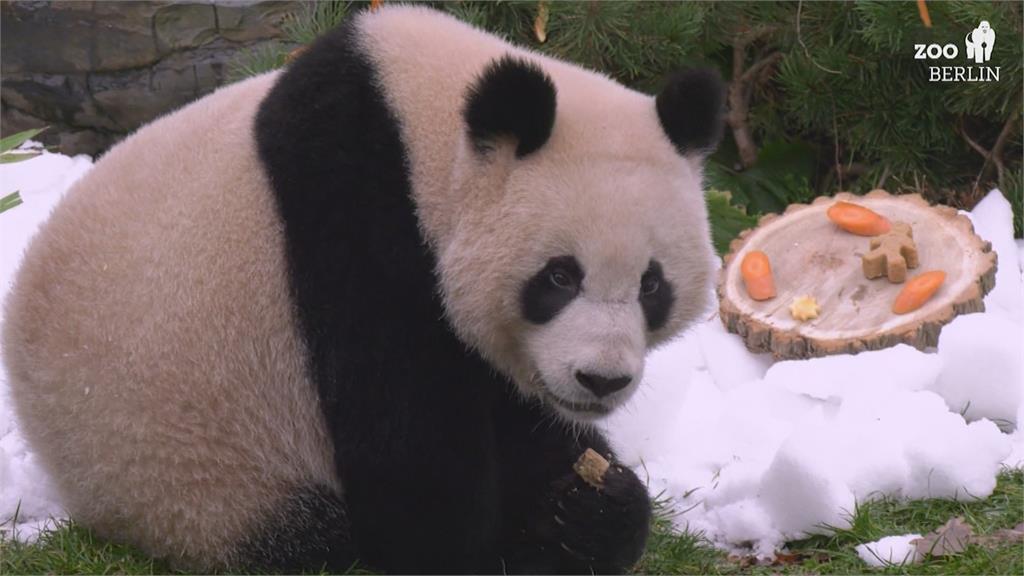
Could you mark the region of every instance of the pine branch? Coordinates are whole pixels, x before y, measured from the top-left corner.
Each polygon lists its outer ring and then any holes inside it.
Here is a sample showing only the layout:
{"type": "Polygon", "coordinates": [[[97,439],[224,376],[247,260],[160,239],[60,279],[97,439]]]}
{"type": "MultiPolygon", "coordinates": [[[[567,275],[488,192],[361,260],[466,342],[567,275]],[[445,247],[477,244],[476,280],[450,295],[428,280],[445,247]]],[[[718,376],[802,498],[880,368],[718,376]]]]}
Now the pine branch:
{"type": "Polygon", "coordinates": [[[1002,153],[1009,140],[1012,133],[1013,133],[1020,114],[1021,105],[1018,104],[1017,109],[1006,122],[1001,130],[991,151],[991,157],[997,168],[998,180],[1001,190],[1004,185],[1005,166],[1002,160],[1002,153]]]}
{"type": "Polygon", "coordinates": [[[890,167],[887,163],[883,165],[882,172],[879,177],[874,186],[875,189],[883,188],[886,181],[890,175],[890,167]]]}
{"type": "Polygon", "coordinates": [[[749,125],[749,109],[753,86],[759,73],[767,67],[776,64],[784,56],[779,52],[773,52],[746,68],[746,48],[753,39],[763,37],[775,29],[767,26],[756,29],[739,36],[733,45],[733,72],[727,95],[729,107],[727,122],[732,130],[743,168],[750,168],[756,163],[758,152],[757,145],[753,138],[749,125]]]}
{"type": "Polygon", "coordinates": [[[767,67],[773,65],[778,62],[783,58],[783,54],[780,52],[774,52],[759,60],[750,66],[741,76],[741,81],[748,84],[752,84],[757,74],[767,67]]]}
{"type": "Polygon", "coordinates": [[[983,164],[974,184],[974,188],[977,189],[982,179],[988,172],[991,166],[995,166],[997,173],[997,181],[1001,190],[1004,186],[1006,169],[1002,158],[1002,154],[1015,128],[1020,112],[1020,106],[1012,113],[1000,131],[990,151],[970,137],[963,124],[963,119],[961,118],[959,129],[960,134],[967,144],[985,158],[983,164]]]}
{"type": "Polygon", "coordinates": [[[969,146],[975,150],[987,160],[990,155],[990,151],[986,149],[976,142],[967,134],[966,129],[962,125],[962,118],[961,120],[961,126],[959,131],[961,135],[965,141],[969,146]]]}
{"type": "Polygon", "coordinates": [[[761,25],[756,27],[747,29],[741,32],[736,38],[734,44],[745,50],[748,46],[762,39],[779,30],[778,25],[761,25]]]}
{"type": "Polygon", "coordinates": [[[803,39],[801,27],[802,0],[800,0],[797,5],[796,22],[796,33],[798,42],[802,48],[808,60],[818,68],[825,72],[832,74],[840,74],[840,72],[826,67],[820,64],[812,57],[808,48],[803,39]]]}

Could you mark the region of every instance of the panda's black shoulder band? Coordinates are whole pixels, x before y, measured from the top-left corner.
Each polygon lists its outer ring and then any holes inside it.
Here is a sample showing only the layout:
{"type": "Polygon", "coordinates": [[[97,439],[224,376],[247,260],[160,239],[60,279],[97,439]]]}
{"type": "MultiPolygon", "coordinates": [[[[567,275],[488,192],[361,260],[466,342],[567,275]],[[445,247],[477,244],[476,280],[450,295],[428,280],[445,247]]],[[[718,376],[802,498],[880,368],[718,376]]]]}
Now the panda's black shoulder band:
{"type": "Polygon", "coordinates": [[[692,68],[679,70],[673,75],[656,99],[656,106],[659,119],[665,133],[681,155],[710,153],[717,145],[721,137],[723,125],[724,87],[720,75],[713,69],[692,68]]]}
{"type": "Polygon", "coordinates": [[[556,89],[550,77],[536,64],[523,59],[507,55],[489,64],[467,94],[463,112],[471,140],[478,149],[486,149],[493,138],[500,136],[513,136],[517,141],[516,156],[522,157],[536,151],[548,140],[554,123],[556,107],[556,89]]]}

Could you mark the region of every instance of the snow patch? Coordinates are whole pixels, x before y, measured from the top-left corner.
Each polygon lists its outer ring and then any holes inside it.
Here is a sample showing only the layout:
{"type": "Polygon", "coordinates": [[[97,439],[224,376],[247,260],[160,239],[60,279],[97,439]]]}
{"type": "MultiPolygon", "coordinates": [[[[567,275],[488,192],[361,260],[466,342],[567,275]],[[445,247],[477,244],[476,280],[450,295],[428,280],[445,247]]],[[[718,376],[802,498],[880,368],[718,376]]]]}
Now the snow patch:
{"type": "Polygon", "coordinates": [[[914,546],[914,541],[919,539],[923,536],[917,534],[902,535],[885,537],[879,540],[857,546],[856,551],[859,557],[871,567],[882,567],[916,563],[923,559],[914,546]]]}
{"type": "Polygon", "coordinates": [[[1013,237],[1013,215],[1010,203],[1000,191],[994,190],[978,203],[969,215],[977,234],[982,238],[992,243],[992,250],[997,253],[998,263],[995,288],[985,297],[986,310],[1002,315],[1019,324],[1024,320],[1024,285],[1021,278],[1020,267],[1014,265],[1020,258],[1018,249],[1013,237]]]}
{"type": "Polygon", "coordinates": [[[80,155],[73,158],[44,151],[38,157],[28,160],[0,165],[0,195],[5,196],[15,191],[19,192],[22,199],[21,204],[0,214],[0,285],[0,298],[6,295],[25,248],[39,226],[48,216],[57,202],[71,185],[90,169],[93,161],[87,156],[80,155]]]}
{"type": "Polygon", "coordinates": [[[1018,408],[1024,400],[1024,354],[1022,325],[992,313],[967,315],[956,318],[951,324],[944,327],[939,340],[938,354],[945,364],[942,373],[931,389],[942,396],[951,410],[962,414],[969,420],[986,418],[995,422],[1008,432],[1016,428],[1018,408]]]}
{"type": "MultiPolygon", "coordinates": [[[[92,160],[86,155],[69,157],[44,151],[34,159],[0,165],[0,196],[19,190],[23,203],[0,214],[0,302],[5,298],[27,244],[68,188],[91,168],[92,160]]],[[[7,389],[7,371],[0,369],[0,533],[31,542],[52,520],[66,515],[60,503],[56,490],[17,428],[7,389]],[[17,525],[12,521],[17,513],[17,525]]],[[[40,148],[30,141],[21,147],[40,148]]],[[[2,350],[0,350],[0,368],[2,364],[2,350]]]]}
{"type": "Polygon", "coordinates": [[[726,331],[721,322],[713,321],[698,325],[695,331],[700,345],[700,351],[714,380],[723,391],[727,391],[753,379],[762,377],[773,362],[769,354],[753,354],[747,351],[742,341],[726,331]]]}

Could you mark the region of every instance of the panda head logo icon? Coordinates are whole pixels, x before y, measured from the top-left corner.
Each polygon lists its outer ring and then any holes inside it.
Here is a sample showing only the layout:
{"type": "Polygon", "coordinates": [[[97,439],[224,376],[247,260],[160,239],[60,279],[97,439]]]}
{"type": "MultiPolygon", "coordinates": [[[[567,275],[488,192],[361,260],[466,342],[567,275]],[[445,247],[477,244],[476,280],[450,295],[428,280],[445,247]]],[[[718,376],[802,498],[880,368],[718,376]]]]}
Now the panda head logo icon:
{"type": "Polygon", "coordinates": [[[978,27],[966,35],[965,40],[967,57],[974,60],[975,63],[982,63],[986,62],[990,59],[995,40],[995,33],[988,21],[982,20],[978,27]]]}

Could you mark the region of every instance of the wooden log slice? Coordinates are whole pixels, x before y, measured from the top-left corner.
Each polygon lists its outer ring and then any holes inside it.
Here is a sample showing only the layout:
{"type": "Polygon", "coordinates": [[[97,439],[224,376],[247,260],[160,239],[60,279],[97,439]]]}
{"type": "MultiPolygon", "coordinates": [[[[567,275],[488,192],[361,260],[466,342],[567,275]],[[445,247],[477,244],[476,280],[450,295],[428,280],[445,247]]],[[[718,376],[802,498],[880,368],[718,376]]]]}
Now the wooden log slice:
{"type": "Polygon", "coordinates": [[[817,198],[811,205],[793,204],[781,215],[762,216],[756,228],[744,232],[732,243],[717,283],[721,318],[728,331],[741,335],[750,351],[771,353],[778,358],[803,358],[880,349],[906,342],[920,349],[937,345],[940,328],[959,314],[984,311],[983,297],[995,284],[996,256],[989,243],[977,236],[969,219],[948,206],[932,206],[918,194],[894,196],[880,189],[861,197],[846,193],[817,198]],[[888,218],[892,222],[902,221],[911,224],[920,259],[920,267],[908,271],[908,279],[929,270],[944,270],[948,277],[935,295],[918,310],[901,316],[891,312],[893,302],[905,283],[893,284],[884,277],[868,281],[862,270],[861,256],[867,252],[870,238],[844,232],[826,217],[826,209],[838,200],[861,204],[888,218]],[[752,250],[763,250],[770,259],[778,294],[774,299],[758,302],[748,297],[739,270],[743,257],[752,250]],[[788,309],[795,296],[812,295],[822,307],[818,318],[804,322],[793,319],[788,309]]]}

